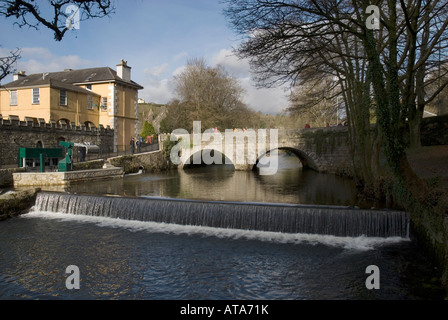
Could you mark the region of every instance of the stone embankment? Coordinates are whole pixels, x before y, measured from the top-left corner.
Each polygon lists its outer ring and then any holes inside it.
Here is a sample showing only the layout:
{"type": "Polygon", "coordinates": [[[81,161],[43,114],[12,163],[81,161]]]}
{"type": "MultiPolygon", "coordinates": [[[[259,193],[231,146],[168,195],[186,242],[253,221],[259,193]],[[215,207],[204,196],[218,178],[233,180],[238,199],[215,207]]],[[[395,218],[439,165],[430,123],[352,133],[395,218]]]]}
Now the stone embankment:
{"type": "Polygon", "coordinates": [[[10,218],[15,217],[27,212],[34,204],[37,193],[41,190],[38,188],[20,191],[13,191],[0,195],[0,222],[10,218]]]}
{"type": "Polygon", "coordinates": [[[13,186],[13,175],[14,173],[25,172],[25,169],[23,168],[13,168],[11,169],[6,169],[0,170],[0,188],[7,188],[13,186]]]}
{"type": "Polygon", "coordinates": [[[164,153],[161,151],[154,151],[156,152],[145,153],[133,155],[130,155],[113,158],[108,159],[108,163],[109,163],[113,166],[123,168],[125,174],[136,173],[141,170],[147,172],[158,172],[166,170],[169,168],[169,164],[164,157],[164,153]]]}

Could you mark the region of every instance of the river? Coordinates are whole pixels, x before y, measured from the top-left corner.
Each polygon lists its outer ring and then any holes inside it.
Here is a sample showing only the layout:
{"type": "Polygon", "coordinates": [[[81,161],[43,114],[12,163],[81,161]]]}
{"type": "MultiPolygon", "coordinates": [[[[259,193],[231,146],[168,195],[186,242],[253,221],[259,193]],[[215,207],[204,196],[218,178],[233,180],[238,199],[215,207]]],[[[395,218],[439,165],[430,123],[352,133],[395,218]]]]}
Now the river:
{"type": "MultiPolygon", "coordinates": [[[[439,288],[421,290],[421,283],[430,284],[432,275],[437,272],[419,246],[409,238],[336,237],[327,235],[291,234],[185,226],[80,215],[71,215],[35,210],[26,215],[0,223],[0,299],[77,299],[82,300],[105,299],[128,300],[365,300],[437,299],[441,297],[439,288]],[[379,289],[368,289],[366,268],[373,265],[380,269],[379,289]],[[80,289],[69,290],[66,281],[70,274],[65,272],[68,266],[76,266],[79,270],[80,289]]],[[[284,154],[277,175],[263,176],[253,172],[235,172],[232,167],[222,166],[203,167],[152,174],[129,175],[122,179],[75,185],[64,191],[74,194],[137,197],[151,197],[225,201],[350,206],[370,208],[373,204],[359,199],[353,181],[302,169],[297,159],[284,154]]]]}
{"type": "Polygon", "coordinates": [[[110,181],[102,181],[74,186],[65,190],[74,193],[122,195],[127,196],[151,196],[188,199],[250,202],[331,205],[354,206],[369,208],[375,204],[358,197],[356,187],[353,181],[332,175],[320,174],[311,170],[302,170],[301,163],[295,156],[284,154],[280,156],[279,171],[274,175],[261,175],[254,172],[234,171],[233,165],[199,166],[194,168],[142,175],[130,175],[123,179],[110,184],[110,181]]]}

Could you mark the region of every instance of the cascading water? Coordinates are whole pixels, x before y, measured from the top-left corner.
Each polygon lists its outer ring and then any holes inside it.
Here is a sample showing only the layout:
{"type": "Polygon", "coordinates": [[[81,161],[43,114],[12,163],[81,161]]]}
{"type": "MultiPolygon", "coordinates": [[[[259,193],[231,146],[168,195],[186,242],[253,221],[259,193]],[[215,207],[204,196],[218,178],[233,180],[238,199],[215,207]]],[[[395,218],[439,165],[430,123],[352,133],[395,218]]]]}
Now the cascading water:
{"type": "Polygon", "coordinates": [[[406,212],[390,211],[364,210],[345,207],[309,206],[295,205],[201,201],[157,198],[135,198],[79,195],[60,193],[43,192],[38,195],[34,209],[38,211],[45,211],[66,214],[97,216],[128,220],[132,220],[194,226],[289,233],[298,233],[328,235],[343,237],[356,237],[360,236],[375,237],[409,237],[409,216],[406,212]]]}

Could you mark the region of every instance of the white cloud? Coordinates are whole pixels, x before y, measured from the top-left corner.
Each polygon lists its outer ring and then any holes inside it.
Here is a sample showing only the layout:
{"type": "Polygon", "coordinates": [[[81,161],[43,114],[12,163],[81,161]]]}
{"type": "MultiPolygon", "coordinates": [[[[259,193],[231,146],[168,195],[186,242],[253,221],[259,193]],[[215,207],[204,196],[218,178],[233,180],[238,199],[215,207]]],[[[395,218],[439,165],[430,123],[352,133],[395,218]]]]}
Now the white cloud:
{"type": "Polygon", "coordinates": [[[168,70],[169,66],[168,62],[163,64],[159,66],[156,66],[152,68],[151,69],[147,68],[144,70],[144,74],[148,75],[152,77],[158,77],[168,70]]]}
{"type": "MultiPolygon", "coordinates": [[[[211,56],[208,62],[211,66],[221,65],[228,71],[231,76],[237,79],[246,92],[244,100],[252,109],[266,113],[275,113],[280,112],[286,108],[288,104],[287,93],[284,88],[262,89],[257,89],[251,80],[249,62],[238,58],[230,49],[223,49],[211,56]]],[[[98,66],[95,61],[83,59],[79,56],[75,55],[57,56],[47,49],[41,47],[21,48],[21,58],[17,63],[16,70],[22,70],[29,74],[60,71],[68,68],[75,69],[89,68],[98,66]]],[[[164,63],[159,65],[143,69],[140,75],[143,77],[137,81],[144,86],[144,90],[140,91],[139,96],[147,101],[164,104],[175,98],[173,78],[185,69],[186,65],[178,66],[172,66],[168,63],[164,63]]],[[[173,60],[179,60],[187,55],[184,51],[174,56],[173,60]]],[[[7,55],[11,50],[0,47],[0,54],[7,55]]],[[[5,79],[5,83],[12,81],[12,75],[9,79],[5,79]]]]}
{"type": "Polygon", "coordinates": [[[54,55],[47,48],[21,48],[21,58],[18,63],[17,69],[20,70],[26,71],[27,74],[31,74],[43,72],[52,72],[61,71],[68,68],[75,69],[87,68],[93,66],[93,61],[83,59],[76,55],[58,56],[54,55]]]}
{"type": "MultiPolygon", "coordinates": [[[[40,47],[29,47],[27,48],[20,48],[20,54],[21,58],[17,61],[14,67],[18,71],[25,71],[28,75],[37,73],[61,71],[65,69],[79,69],[93,67],[94,62],[89,60],[83,59],[76,55],[57,56],[47,49],[40,47]]],[[[0,56],[5,56],[10,54],[11,49],[0,48],[0,56]]],[[[12,74],[4,79],[4,83],[7,83],[13,80],[12,74]]]]}
{"type": "Polygon", "coordinates": [[[161,104],[165,104],[172,100],[173,96],[173,92],[172,79],[153,80],[149,79],[143,84],[144,89],[139,92],[139,97],[145,99],[145,101],[157,103],[161,104]]]}
{"type": "Polygon", "coordinates": [[[175,61],[178,61],[182,59],[186,59],[184,58],[188,57],[188,52],[181,52],[177,54],[173,57],[174,62],[175,61]]]}
{"type": "Polygon", "coordinates": [[[179,67],[173,71],[172,76],[174,77],[179,75],[185,70],[187,66],[186,65],[182,65],[184,66],[179,67]]]}
{"type": "MultiPolygon", "coordinates": [[[[248,60],[239,59],[230,49],[221,49],[210,57],[207,62],[211,66],[221,65],[231,76],[237,79],[245,91],[244,102],[253,109],[265,113],[278,113],[283,111],[288,105],[287,93],[284,88],[260,89],[255,87],[251,77],[250,68],[248,60]]],[[[182,73],[186,67],[186,62],[182,65],[176,65],[165,63],[157,66],[145,68],[142,73],[144,78],[141,82],[145,89],[139,92],[139,96],[147,101],[164,104],[167,103],[175,97],[174,90],[174,77],[182,73]]],[[[185,57],[187,53],[182,53],[174,56],[173,61],[185,57]]]]}
{"type": "Polygon", "coordinates": [[[211,65],[220,65],[224,67],[230,74],[232,76],[237,78],[246,77],[250,76],[250,68],[248,60],[239,59],[231,50],[227,49],[222,49],[216,54],[212,57],[210,61],[211,65]]]}
{"type": "Polygon", "coordinates": [[[169,64],[163,64],[163,65],[150,68],[143,70],[144,79],[141,84],[145,88],[139,92],[139,97],[145,99],[145,101],[157,103],[161,104],[165,104],[172,100],[173,96],[173,83],[172,76],[166,74],[169,68],[169,64]],[[165,77],[161,77],[162,75],[166,75],[165,77]]]}
{"type": "Polygon", "coordinates": [[[253,109],[265,113],[277,113],[283,111],[288,105],[288,92],[286,91],[286,87],[260,89],[256,88],[251,79],[249,60],[239,59],[230,49],[222,49],[217,54],[213,55],[210,61],[211,65],[221,65],[229,72],[231,76],[237,79],[246,92],[245,99],[245,103],[253,109]]]}
{"type": "Polygon", "coordinates": [[[250,78],[245,78],[239,79],[241,85],[246,91],[244,102],[249,106],[256,111],[260,111],[264,113],[268,113],[273,114],[281,112],[287,108],[288,104],[288,93],[287,89],[283,87],[273,88],[258,88],[254,86],[250,78]]]}

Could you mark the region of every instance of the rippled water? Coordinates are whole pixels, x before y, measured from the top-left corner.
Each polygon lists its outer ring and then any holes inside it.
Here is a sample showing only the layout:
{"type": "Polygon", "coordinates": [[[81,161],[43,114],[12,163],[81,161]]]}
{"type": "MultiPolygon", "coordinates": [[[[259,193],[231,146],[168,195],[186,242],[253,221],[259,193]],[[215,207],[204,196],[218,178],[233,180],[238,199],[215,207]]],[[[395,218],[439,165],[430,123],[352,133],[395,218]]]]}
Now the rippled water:
{"type": "Polygon", "coordinates": [[[2,274],[0,278],[0,299],[7,299],[227,299],[403,299],[414,298],[399,272],[406,264],[400,259],[391,259],[391,255],[410,250],[411,244],[400,239],[385,241],[370,239],[340,239],[332,237],[299,235],[288,237],[276,234],[236,231],[226,231],[201,228],[194,229],[138,222],[114,221],[102,218],[70,216],[65,217],[50,213],[35,213],[0,224],[0,233],[2,274]],[[381,290],[371,291],[365,288],[366,277],[365,268],[370,264],[379,265],[382,273],[381,290]],[[65,270],[68,265],[78,265],[81,275],[81,290],[70,291],[65,286],[66,275],[65,270]]]}
{"type": "Polygon", "coordinates": [[[332,175],[320,174],[311,170],[302,170],[299,160],[293,156],[282,155],[280,163],[278,173],[274,175],[260,175],[255,172],[234,171],[233,166],[220,166],[202,167],[185,170],[154,173],[143,175],[129,175],[125,179],[114,181],[100,181],[87,184],[78,184],[64,190],[75,193],[124,195],[127,196],[158,196],[162,197],[204,200],[255,202],[332,205],[357,206],[369,208],[374,204],[366,202],[359,198],[353,181],[332,175]]]}
{"type": "MultiPolygon", "coordinates": [[[[415,280],[434,273],[434,269],[413,241],[399,238],[347,238],[299,234],[288,234],[181,226],[93,217],[57,214],[53,212],[33,212],[27,215],[0,223],[0,299],[146,299],[157,300],[234,299],[238,300],[347,299],[429,299],[438,297],[438,291],[420,291],[415,289],[415,280]],[[380,290],[367,290],[365,282],[367,278],[366,269],[369,265],[376,265],[381,269],[380,290]],[[65,269],[71,265],[79,266],[81,289],[67,290],[65,269]]],[[[253,173],[239,173],[221,168],[196,169],[187,172],[129,176],[122,180],[95,183],[73,187],[68,191],[80,193],[131,195],[238,201],[299,203],[323,202],[327,204],[353,205],[358,202],[351,183],[333,177],[310,174],[311,179],[295,179],[306,174],[299,169],[286,167],[277,176],[261,177],[253,173]]]]}

